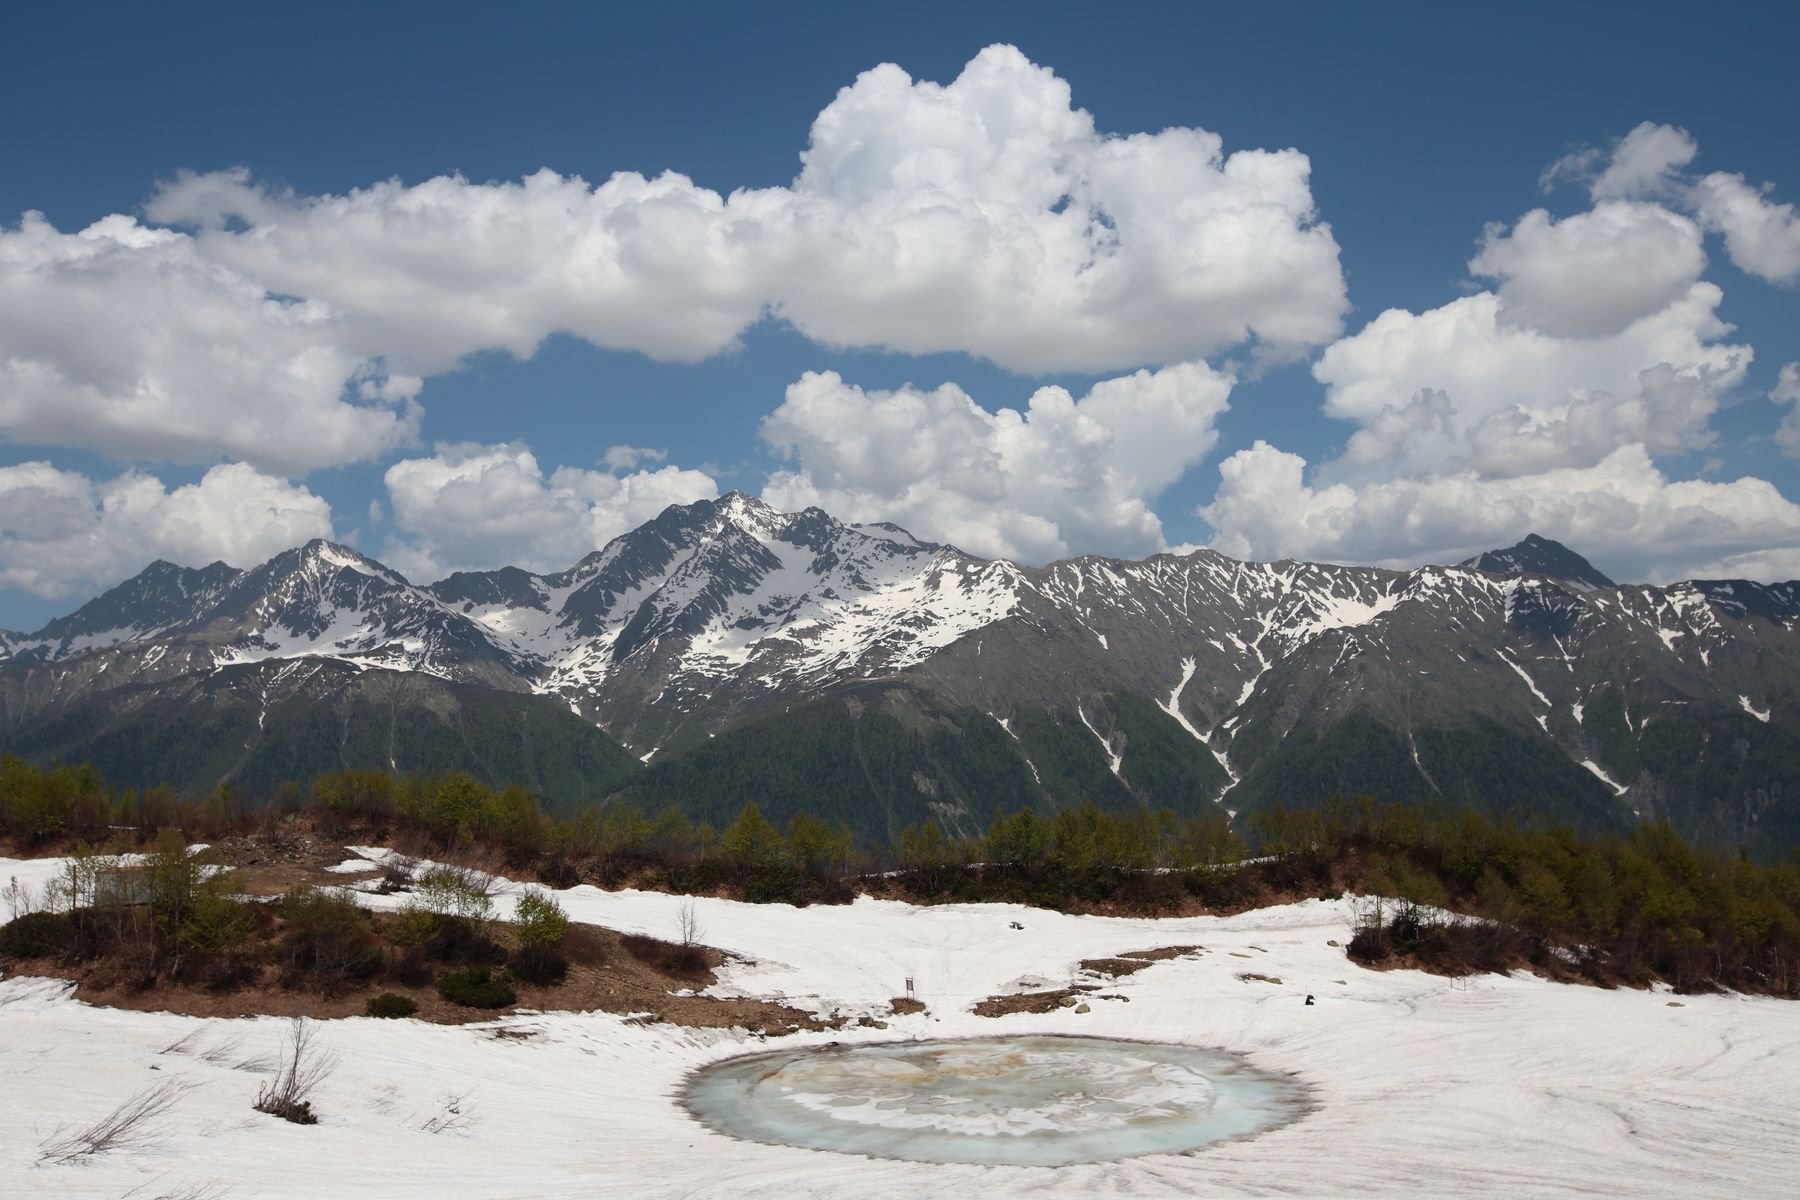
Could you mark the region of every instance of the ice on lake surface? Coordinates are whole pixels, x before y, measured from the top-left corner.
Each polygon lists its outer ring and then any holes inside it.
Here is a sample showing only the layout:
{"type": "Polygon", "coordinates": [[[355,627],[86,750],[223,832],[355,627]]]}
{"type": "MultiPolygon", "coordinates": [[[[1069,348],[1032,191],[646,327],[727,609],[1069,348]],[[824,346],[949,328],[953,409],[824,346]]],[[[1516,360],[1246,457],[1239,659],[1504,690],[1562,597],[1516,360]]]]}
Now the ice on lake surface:
{"type": "Polygon", "coordinates": [[[760,1142],[927,1162],[1054,1166],[1186,1151],[1284,1125],[1302,1115],[1307,1106],[1305,1089],[1291,1078],[1258,1071],[1237,1054],[1188,1046],[1069,1036],[1021,1036],[798,1048],[731,1058],[703,1068],[690,1077],[683,1099],[690,1112],[717,1132],[760,1142]]]}

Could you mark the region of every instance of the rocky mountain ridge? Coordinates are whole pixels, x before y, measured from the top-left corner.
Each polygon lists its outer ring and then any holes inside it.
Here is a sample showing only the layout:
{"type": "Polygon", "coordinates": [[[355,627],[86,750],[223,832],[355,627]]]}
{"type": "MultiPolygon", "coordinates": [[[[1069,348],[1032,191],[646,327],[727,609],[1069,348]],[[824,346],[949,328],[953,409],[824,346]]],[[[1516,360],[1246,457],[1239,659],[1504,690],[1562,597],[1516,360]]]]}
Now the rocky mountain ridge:
{"type": "MultiPolygon", "coordinates": [[[[248,570],[158,564],[33,635],[8,635],[0,686],[10,748],[79,757],[87,728],[119,728],[120,712],[154,713],[162,696],[207,694],[231,712],[251,762],[272,710],[308,713],[393,673],[412,678],[416,704],[449,723],[453,693],[566,712],[575,742],[599,730],[651,766],[651,790],[662,762],[687,754],[690,786],[743,772],[719,760],[718,735],[754,727],[768,740],[794,705],[849,704],[859,739],[874,711],[908,731],[913,793],[891,795],[886,821],[913,809],[952,823],[979,822],[989,801],[948,763],[992,737],[1020,758],[1013,780],[1033,802],[1169,800],[1243,807],[1361,789],[1548,810],[1594,825],[1665,816],[1709,841],[1799,842],[1800,585],[1697,580],[1660,587],[1614,584],[1568,548],[1536,536],[1461,564],[1404,571],[1296,562],[1242,563],[1207,550],[1130,562],[1090,556],[1030,569],[922,541],[891,525],[847,525],[816,509],[787,515],[738,493],[667,511],[560,573],[464,572],[423,587],[350,548],[315,541],[248,570]],[[950,726],[968,735],[951,754],[918,750],[950,726]]],[[[862,773],[876,792],[889,788],[858,741],[862,773]]],[[[855,812],[856,775],[845,776],[841,806],[855,812]]],[[[297,767],[320,756],[282,752],[297,767]]]]}

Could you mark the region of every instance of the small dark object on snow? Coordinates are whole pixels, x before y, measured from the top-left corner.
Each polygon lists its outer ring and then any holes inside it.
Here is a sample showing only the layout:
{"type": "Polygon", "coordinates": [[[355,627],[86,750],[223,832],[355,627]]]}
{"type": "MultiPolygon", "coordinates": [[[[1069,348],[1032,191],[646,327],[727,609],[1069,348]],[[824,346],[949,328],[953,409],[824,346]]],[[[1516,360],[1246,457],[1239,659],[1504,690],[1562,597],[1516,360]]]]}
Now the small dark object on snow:
{"type": "Polygon", "coordinates": [[[1309,993],[1306,997],[1304,1002],[1306,1006],[1313,1006],[1315,1002],[1314,996],[1309,993]]]}
{"type": "Polygon", "coordinates": [[[1019,921],[1012,921],[1010,924],[1010,928],[1014,930],[1021,930],[1025,927],[1019,921]]]}

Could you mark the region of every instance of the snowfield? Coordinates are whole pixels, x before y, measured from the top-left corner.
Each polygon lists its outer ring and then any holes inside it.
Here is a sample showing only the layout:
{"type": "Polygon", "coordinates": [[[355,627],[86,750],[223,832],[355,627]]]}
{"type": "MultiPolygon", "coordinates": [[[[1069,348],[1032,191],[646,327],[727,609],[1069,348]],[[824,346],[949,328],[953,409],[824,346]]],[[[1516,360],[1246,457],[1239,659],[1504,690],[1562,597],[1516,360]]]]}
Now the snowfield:
{"type": "MultiPolygon", "coordinates": [[[[316,1032],[340,1065],[314,1096],[320,1125],[297,1127],[250,1109],[287,1022],[193,1018],[88,1007],[49,979],[0,979],[0,1196],[659,1198],[1013,1196],[1431,1196],[1460,1195],[1791,1196],[1800,1177],[1800,1006],[1768,999],[1599,990],[1518,976],[1453,981],[1420,973],[1363,971],[1327,942],[1348,939],[1349,903],[1313,901],[1226,918],[1108,919],[997,905],[922,907],[863,899],[851,906],[801,909],[698,899],[704,941],[745,958],[725,971],[717,993],[774,998],[825,1013],[881,1014],[892,1026],[764,1040],[748,1033],[636,1024],[613,1014],[522,1014],[463,1028],[360,1018],[319,1023],[316,1032]],[[1172,1041],[1239,1051],[1264,1070],[1294,1073],[1310,1087],[1317,1109],[1288,1127],[1197,1152],[1060,1168],[931,1165],[740,1142],[711,1132],[684,1114],[673,1099],[688,1071],[719,1058],[784,1044],[1007,1034],[1066,1033],[1172,1041]],[[1090,1011],[977,1018],[969,1006],[996,992],[1069,984],[1080,960],[1187,943],[1205,949],[1105,984],[1090,1011]],[[61,1166],[38,1163],[45,1142],[99,1117],[139,1090],[173,1078],[188,1086],[148,1144],[61,1166]],[[928,1013],[884,1017],[909,976],[928,1013]]],[[[573,919],[673,939],[680,897],[579,887],[558,894],[573,919]]],[[[0,859],[0,875],[40,884],[58,863],[0,859]]]]}

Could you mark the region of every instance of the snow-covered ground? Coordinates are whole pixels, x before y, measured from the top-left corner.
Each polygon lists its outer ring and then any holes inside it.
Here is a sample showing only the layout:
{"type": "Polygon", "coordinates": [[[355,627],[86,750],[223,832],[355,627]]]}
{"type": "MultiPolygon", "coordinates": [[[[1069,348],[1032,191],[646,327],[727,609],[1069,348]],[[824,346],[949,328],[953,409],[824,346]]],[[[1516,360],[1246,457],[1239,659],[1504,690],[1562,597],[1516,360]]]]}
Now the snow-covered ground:
{"type": "MultiPolygon", "coordinates": [[[[296,1127],[250,1109],[286,1022],[195,1018],[90,1008],[47,980],[0,980],[0,1196],[439,1197],[792,1197],[1320,1195],[1792,1196],[1800,1175],[1800,1006],[1773,1000],[1588,989],[1521,977],[1462,980],[1358,969],[1327,941],[1346,939],[1348,904],[1314,901],[1222,919],[1148,920],[1075,917],[1010,906],[919,907],[864,899],[851,906],[803,909],[697,900],[705,941],[751,960],[728,971],[719,990],[852,1014],[882,1012],[910,976],[929,1013],[892,1019],[889,1031],[855,1029],[766,1043],[749,1034],[632,1023],[611,1014],[520,1015],[464,1028],[360,1019],[323,1022],[317,1032],[341,1064],[315,1095],[320,1125],[296,1127]],[[740,1052],[808,1041],[995,1035],[1006,1032],[1062,1032],[1175,1041],[1242,1051],[1262,1069],[1295,1073],[1311,1087],[1318,1108],[1291,1126],[1196,1153],[1054,1169],[925,1165],[733,1141],[699,1126],[673,1099],[692,1067],[740,1052]],[[968,1010],[980,998],[1030,982],[1066,985],[1079,960],[1181,943],[1206,948],[1108,984],[1089,1011],[981,1019],[968,1010]],[[166,1078],[189,1084],[150,1145],[66,1166],[38,1164],[43,1143],[166,1078]],[[533,1035],[497,1039],[498,1027],[533,1035]]],[[[679,897],[578,887],[560,895],[574,919],[670,938],[677,932],[679,897]]],[[[42,881],[56,864],[0,860],[0,876],[42,881]]]]}

